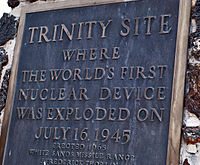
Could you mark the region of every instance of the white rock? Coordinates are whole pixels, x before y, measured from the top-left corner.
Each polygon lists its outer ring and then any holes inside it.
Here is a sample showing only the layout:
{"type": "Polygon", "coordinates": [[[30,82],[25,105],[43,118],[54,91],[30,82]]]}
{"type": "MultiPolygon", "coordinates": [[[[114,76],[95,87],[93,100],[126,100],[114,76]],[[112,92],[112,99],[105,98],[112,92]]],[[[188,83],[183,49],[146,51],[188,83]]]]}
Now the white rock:
{"type": "Polygon", "coordinates": [[[188,144],[187,147],[187,149],[186,149],[188,153],[194,154],[197,153],[197,146],[194,144],[188,144]]]}

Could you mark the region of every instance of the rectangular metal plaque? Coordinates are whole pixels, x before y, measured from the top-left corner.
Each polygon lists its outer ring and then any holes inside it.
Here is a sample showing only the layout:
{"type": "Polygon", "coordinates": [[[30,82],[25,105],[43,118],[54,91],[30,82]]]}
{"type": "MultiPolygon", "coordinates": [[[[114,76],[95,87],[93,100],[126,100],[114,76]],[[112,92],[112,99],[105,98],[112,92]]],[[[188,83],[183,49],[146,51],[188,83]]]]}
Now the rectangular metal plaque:
{"type": "MultiPolygon", "coordinates": [[[[165,0],[111,1],[72,1],[29,6],[22,10],[16,50],[11,79],[6,113],[10,113],[10,119],[6,143],[5,139],[6,135],[2,138],[5,145],[3,164],[8,165],[49,165],[53,164],[72,165],[151,165],[178,164],[184,83],[190,4],[190,0],[165,0]]],[[[5,124],[4,129],[8,129],[5,124]]]]}

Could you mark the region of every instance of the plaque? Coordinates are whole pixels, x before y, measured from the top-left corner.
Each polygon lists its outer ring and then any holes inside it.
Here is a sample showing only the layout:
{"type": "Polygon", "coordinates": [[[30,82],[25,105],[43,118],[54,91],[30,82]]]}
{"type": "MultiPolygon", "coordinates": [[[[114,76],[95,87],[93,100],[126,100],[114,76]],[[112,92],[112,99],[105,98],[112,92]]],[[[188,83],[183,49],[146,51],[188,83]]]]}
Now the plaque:
{"type": "Polygon", "coordinates": [[[3,160],[4,165],[90,165],[151,165],[178,164],[183,102],[184,85],[190,6],[191,2],[184,0],[139,0],[125,1],[119,0],[115,1],[110,0],[82,1],[75,0],[71,1],[32,5],[23,8],[22,11],[9,90],[2,140],[1,145],[5,146],[3,160]]]}

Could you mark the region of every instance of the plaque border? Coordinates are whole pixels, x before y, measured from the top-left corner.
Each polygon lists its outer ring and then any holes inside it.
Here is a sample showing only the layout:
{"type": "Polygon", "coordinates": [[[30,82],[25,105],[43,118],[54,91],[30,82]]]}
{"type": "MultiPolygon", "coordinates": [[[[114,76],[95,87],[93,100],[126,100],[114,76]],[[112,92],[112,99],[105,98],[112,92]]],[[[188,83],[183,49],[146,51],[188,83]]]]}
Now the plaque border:
{"type": "Polygon", "coordinates": [[[180,154],[179,156],[180,150],[181,134],[182,122],[183,118],[184,98],[185,76],[186,70],[188,47],[188,41],[189,29],[190,17],[191,5],[192,1],[190,0],[180,0],[179,8],[178,27],[176,45],[175,60],[174,67],[173,84],[172,88],[171,105],[170,120],[169,127],[168,142],[167,159],[166,164],[169,165],[177,165],[181,162],[179,162],[180,154]]]}
{"type": "MultiPolygon", "coordinates": [[[[187,55],[187,50],[189,30],[190,15],[191,5],[191,0],[180,0],[179,8],[177,34],[176,46],[174,67],[173,80],[172,92],[171,99],[171,107],[169,127],[168,141],[167,156],[166,165],[179,165],[180,151],[181,132],[182,124],[183,109],[184,99],[184,92],[185,78],[187,55]]],[[[21,10],[20,19],[17,36],[16,43],[14,51],[14,56],[9,83],[8,93],[6,103],[3,122],[1,131],[0,142],[0,164],[2,164],[4,159],[4,151],[6,147],[6,142],[8,134],[8,129],[10,125],[11,113],[14,99],[18,66],[19,58],[21,47],[26,16],[27,13],[31,13],[38,12],[61,9],[81,7],[98,5],[116,3],[133,1],[137,2],[145,0],[66,0],[68,1],[52,2],[48,2],[24,5],[21,10]]]]}

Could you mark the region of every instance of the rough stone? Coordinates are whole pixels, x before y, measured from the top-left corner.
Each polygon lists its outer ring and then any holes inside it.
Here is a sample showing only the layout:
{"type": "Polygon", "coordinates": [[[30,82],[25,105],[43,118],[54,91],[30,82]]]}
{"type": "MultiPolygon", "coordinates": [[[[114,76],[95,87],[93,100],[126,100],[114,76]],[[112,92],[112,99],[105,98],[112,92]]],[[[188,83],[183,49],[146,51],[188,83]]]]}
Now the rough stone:
{"type": "Polygon", "coordinates": [[[9,82],[10,70],[7,70],[4,77],[1,89],[0,90],[0,113],[2,111],[5,106],[7,95],[8,88],[9,82]]]}
{"type": "Polygon", "coordinates": [[[200,97],[200,65],[198,64],[197,64],[194,66],[190,64],[188,66],[187,77],[187,81],[189,85],[189,92],[186,94],[185,105],[189,112],[194,113],[199,119],[200,115],[200,101],[199,103],[200,97]]]}
{"type": "Polygon", "coordinates": [[[33,2],[39,1],[37,0],[26,0],[32,3],[33,2]]]}
{"type": "Polygon", "coordinates": [[[198,128],[184,128],[183,131],[183,136],[184,138],[188,145],[189,144],[194,144],[200,142],[200,127],[196,127],[198,128]]]}
{"type": "Polygon", "coordinates": [[[200,120],[199,119],[195,114],[191,113],[185,108],[184,111],[184,116],[185,116],[183,121],[183,125],[186,127],[186,126],[192,128],[192,127],[197,128],[195,127],[200,127],[200,120]]]}
{"type": "Polygon", "coordinates": [[[0,78],[1,76],[1,72],[3,68],[8,62],[8,57],[6,52],[4,48],[2,47],[0,47],[0,78]]]}
{"type": "Polygon", "coordinates": [[[8,6],[12,8],[13,8],[17,7],[20,3],[19,0],[8,0],[8,6]]]}
{"type": "Polygon", "coordinates": [[[7,41],[14,38],[16,33],[17,33],[18,22],[15,18],[14,16],[10,16],[10,15],[6,13],[5,12],[0,20],[0,46],[4,45],[7,41]]]}
{"type": "Polygon", "coordinates": [[[187,152],[193,154],[195,154],[197,151],[197,146],[194,144],[188,144],[187,147],[187,152]]]}
{"type": "Polygon", "coordinates": [[[200,64],[198,63],[200,60],[200,0],[194,1],[193,2],[191,17],[192,20],[191,25],[196,26],[196,28],[193,27],[191,31],[191,33],[189,37],[189,46],[190,52],[188,57],[189,61],[189,63],[187,69],[187,75],[186,82],[189,89],[186,94],[185,105],[188,111],[195,114],[199,119],[200,115],[200,101],[199,103],[200,95],[200,64]],[[195,62],[190,62],[193,57],[195,62]]]}
{"type": "Polygon", "coordinates": [[[188,161],[188,159],[185,159],[184,163],[182,164],[185,165],[190,165],[188,161]]]}
{"type": "MultiPolygon", "coordinates": [[[[17,7],[20,3],[20,0],[8,0],[8,2],[7,2],[9,7],[13,8],[17,7]]],[[[40,0],[24,0],[31,3],[38,1],[40,0]]],[[[48,0],[44,0],[42,1],[46,1],[48,0]]]]}
{"type": "Polygon", "coordinates": [[[186,94],[185,99],[185,103],[184,114],[185,114],[183,122],[183,136],[181,148],[180,161],[180,165],[199,165],[200,159],[200,151],[199,153],[200,145],[200,101],[199,103],[200,97],[200,0],[192,0],[191,20],[189,40],[188,46],[189,46],[188,62],[187,71],[186,81],[185,94],[186,94]]]}
{"type": "Polygon", "coordinates": [[[198,0],[197,0],[195,6],[192,7],[191,15],[191,19],[194,19],[196,22],[196,27],[197,25],[196,29],[197,28],[195,32],[190,34],[189,41],[189,48],[196,47],[193,42],[197,39],[200,38],[200,1],[198,0]]]}

